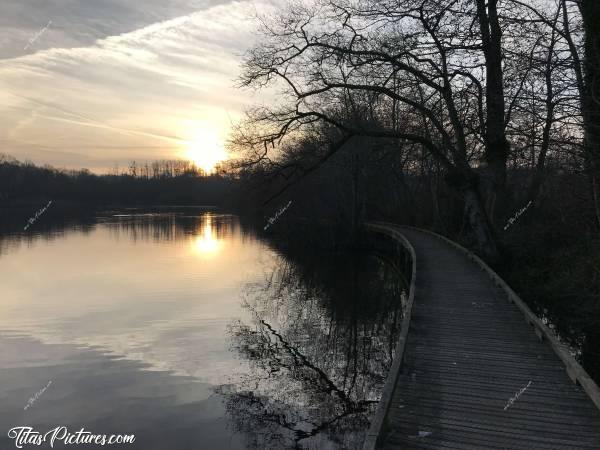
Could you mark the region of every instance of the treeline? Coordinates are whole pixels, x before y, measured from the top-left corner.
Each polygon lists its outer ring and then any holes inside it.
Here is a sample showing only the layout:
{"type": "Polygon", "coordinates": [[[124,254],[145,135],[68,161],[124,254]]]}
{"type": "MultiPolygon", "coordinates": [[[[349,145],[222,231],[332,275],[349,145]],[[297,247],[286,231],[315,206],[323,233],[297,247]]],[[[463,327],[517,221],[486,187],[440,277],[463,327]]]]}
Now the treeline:
{"type": "MultiPolygon", "coordinates": [[[[135,178],[154,179],[167,178],[171,178],[183,176],[194,177],[204,177],[208,175],[200,168],[196,166],[193,162],[186,160],[162,160],[139,163],[135,160],[130,163],[125,171],[121,172],[118,167],[111,171],[111,175],[128,175],[135,178]]],[[[216,173],[220,172],[220,166],[215,169],[216,173]]]]}
{"type": "Polygon", "coordinates": [[[243,155],[235,169],[249,180],[254,179],[273,212],[290,200],[294,203],[270,230],[280,232],[294,215],[318,223],[331,223],[352,235],[365,220],[387,220],[432,228],[469,245],[493,264],[540,314],[554,323],[563,337],[581,349],[585,367],[600,380],[600,95],[600,2],[593,0],[454,0],[370,0],[308,1],[292,3],[278,14],[265,19],[261,41],[248,55],[240,83],[252,88],[274,87],[284,92],[278,104],[253,109],[237,131],[233,144],[243,155]]]}
{"type": "Polygon", "coordinates": [[[222,174],[206,175],[187,161],[162,161],[141,165],[132,163],[126,173],[101,175],[94,174],[87,170],[61,170],[48,166],[40,167],[30,163],[23,163],[3,154],[0,158],[0,206],[16,206],[50,200],[75,202],[92,207],[102,205],[155,205],[164,204],[193,205],[223,205],[232,199],[236,183],[233,178],[222,174]]]}

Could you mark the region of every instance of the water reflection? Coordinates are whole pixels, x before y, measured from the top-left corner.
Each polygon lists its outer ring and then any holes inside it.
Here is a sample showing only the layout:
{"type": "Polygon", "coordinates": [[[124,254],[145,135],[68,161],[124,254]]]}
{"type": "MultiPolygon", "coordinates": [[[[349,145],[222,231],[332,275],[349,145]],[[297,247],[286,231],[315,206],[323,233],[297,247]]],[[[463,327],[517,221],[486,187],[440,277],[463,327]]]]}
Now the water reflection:
{"type": "Polygon", "coordinates": [[[217,252],[220,248],[223,240],[218,238],[216,233],[213,228],[212,215],[208,215],[206,222],[202,225],[200,230],[194,241],[194,248],[202,255],[211,254],[217,252]]]}
{"type": "Polygon", "coordinates": [[[294,263],[282,258],[267,274],[264,281],[247,287],[244,304],[253,317],[249,322],[237,321],[230,326],[231,346],[244,359],[250,362],[251,370],[242,377],[239,383],[222,387],[221,392],[227,399],[227,409],[237,429],[249,436],[249,448],[284,448],[345,449],[360,448],[391,364],[401,321],[405,287],[395,272],[378,257],[359,255],[349,256],[306,260],[294,263]]]}
{"type": "Polygon", "coordinates": [[[236,371],[243,370],[243,364],[232,356],[227,341],[226,324],[247,315],[239,303],[240,285],[262,275],[261,262],[273,258],[273,253],[249,231],[242,228],[235,216],[225,214],[181,212],[133,214],[129,212],[107,212],[82,224],[76,223],[52,222],[50,214],[27,234],[17,231],[2,235],[3,251],[0,257],[0,419],[0,448],[11,448],[15,444],[6,437],[10,428],[23,424],[42,430],[64,425],[73,431],[83,427],[98,433],[135,433],[139,442],[128,449],[243,449],[244,438],[231,432],[221,398],[213,389],[236,371]],[[197,240],[216,243],[209,262],[198,253],[197,240]],[[30,409],[22,410],[28,399],[49,382],[53,383],[30,409]]]}
{"type": "MultiPolygon", "coordinates": [[[[136,435],[135,445],[110,445],[110,449],[145,450],[162,450],[171,449],[184,450],[215,449],[241,450],[245,448],[243,437],[230,434],[221,398],[214,394],[212,386],[190,377],[176,376],[171,372],[149,370],[146,364],[107,355],[97,349],[83,348],[67,344],[45,344],[32,338],[0,335],[0,368],[2,383],[0,387],[0,449],[15,449],[14,441],[7,437],[7,430],[16,426],[32,426],[36,430],[44,432],[61,425],[74,432],[83,427],[88,431],[101,434],[127,433],[136,435]],[[31,407],[24,409],[28,399],[49,383],[53,382],[31,407]]],[[[48,444],[40,446],[26,446],[25,448],[50,449],[48,444]]],[[[67,447],[82,448],[88,447],[74,445],[67,447]]]]}
{"type": "Polygon", "coordinates": [[[184,214],[102,215],[87,234],[75,228],[65,231],[62,238],[49,241],[40,235],[25,246],[17,244],[25,242],[19,234],[4,239],[17,243],[9,254],[0,257],[0,284],[2,291],[0,306],[0,331],[13,331],[26,334],[50,343],[74,343],[78,345],[99,347],[108,352],[146,363],[158,370],[170,370],[183,375],[195,376],[210,382],[222,382],[222,375],[239,364],[227,356],[225,327],[228,322],[245,314],[239,304],[239,289],[244,282],[262,274],[260,262],[273,256],[264,244],[242,229],[234,216],[206,212],[198,216],[184,214]],[[208,260],[199,256],[197,240],[219,250],[208,260]]]}
{"type": "Polygon", "coordinates": [[[82,221],[60,219],[55,223],[49,210],[30,232],[12,231],[0,237],[0,415],[0,449],[15,445],[5,437],[8,429],[23,423],[42,430],[62,425],[77,430],[83,426],[99,433],[136,433],[140,442],[131,449],[345,448],[358,448],[391,363],[401,317],[401,278],[376,256],[313,257],[279,252],[260,240],[234,216],[212,212],[174,211],[110,211],[82,221]],[[51,380],[52,384],[35,405],[24,411],[27,400],[51,380]]]}

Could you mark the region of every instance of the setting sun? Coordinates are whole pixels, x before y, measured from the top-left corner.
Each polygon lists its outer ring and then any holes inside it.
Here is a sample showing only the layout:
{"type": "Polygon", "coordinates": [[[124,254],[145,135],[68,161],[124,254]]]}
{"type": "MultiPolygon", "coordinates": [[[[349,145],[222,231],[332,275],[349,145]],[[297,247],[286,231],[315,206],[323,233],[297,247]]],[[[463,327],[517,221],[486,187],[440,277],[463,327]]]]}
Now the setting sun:
{"type": "Polygon", "coordinates": [[[224,146],[223,141],[217,132],[210,129],[203,129],[195,131],[193,139],[187,142],[185,157],[194,163],[197,167],[201,169],[206,173],[210,173],[214,172],[215,168],[218,163],[228,158],[224,146]]]}

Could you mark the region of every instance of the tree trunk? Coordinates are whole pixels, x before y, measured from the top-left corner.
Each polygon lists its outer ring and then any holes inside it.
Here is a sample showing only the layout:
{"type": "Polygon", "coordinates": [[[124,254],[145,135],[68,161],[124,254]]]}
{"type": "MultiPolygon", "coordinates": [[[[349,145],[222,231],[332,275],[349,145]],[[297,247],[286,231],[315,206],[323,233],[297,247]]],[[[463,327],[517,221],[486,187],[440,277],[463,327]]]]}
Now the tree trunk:
{"type": "Polygon", "coordinates": [[[403,171],[403,167],[398,170],[394,171],[395,176],[399,183],[398,189],[396,195],[400,194],[408,204],[408,207],[403,210],[408,214],[408,224],[413,225],[418,225],[417,221],[418,217],[417,216],[418,206],[413,191],[410,186],[406,181],[403,171]]]}
{"type": "Polygon", "coordinates": [[[590,326],[585,332],[585,338],[582,350],[582,363],[585,369],[593,378],[598,379],[600,376],[600,354],[597,352],[600,347],[600,333],[597,327],[590,326]]]}
{"type": "Polygon", "coordinates": [[[591,184],[593,203],[596,221],[598,229],[600,230],[600,196],[598,184],[598,178],[599,173],[597,171],[591,173],[591,184]]]}
{"type": "Polygon", "coordinates": [[[468,220],[469,225],[477,242],[479,252],[490,262],[494,263],[498,261],[500,256],[496,241],[485,210],[480,193],[476,188],[469,187],[462,191],[465,207],[465,214],[468,220]]]}
{"type": "Polygon", "coordinates": [[[357,240],[361,229],[361,225],[364,221],[365,215],[365,205],[361,182],[361,164],[358,153],[355,152],[351,160],[352,168],[351,166],[352,174],[352,200],[351,211],[352,239],[357,240]]]}
{"type": "Polygon", "coordinates": [[[600,21],[600,2],[596,0],[582,0],[581,11],[585,33],[584,83],[584,87],[582,103],[585,127],[585,141],[586,151],[589,161],[590,181],[598,229],[600,229],[600,208],[598,194],[598,181],[600,177],[600,29],[598,25],[600,21]]]}
{"type": "Polygon", "coordinates": [[[445,226],[441,215],[439,203],[439,167],[435,167],[435,168],[430,175],[430,189],[432,198],[433,216],[434,230],[439,231],[443,233],[445,230],[445,226]]]}
{"type": "Polygon", "coordinates": [[[477,244],[478,250],[485,259],[491,263],[499,262],[500,258],[500,254],[494,231],[486,211],[482,197],[479,188],[479,178],[469,167],[462,170],[458,170],[451,172],[446,175],[446,182],[460,193],[464,203],[464,215],[466,219],[477,244]]]}
{"type": "Polygon", "coordinates": [[[502,63],[502,34],[497,9],[497,0],[488,0],[486,6],[486,0],[477,0],[477,7],[480,30],[486,64],[486,107],[487,111],[485,136],[484,136],[486,148],[485,157],[487,165],[486,192],[488,212],[491,221],[494,221],[496,205],[503,209],[505,201],[506,169],[508,156],[510,147],[505,132],[505,102],[502,63]]]}
{"type": "Polygon", "coordinates": [[[584,150],[586,169],[589,176],[592,199],[598,229],[600,232],[600,201],[598,193],[598,181],[600,177],[600,45],[600,30],[597,25],[600,20],[600,3],[596,0],[582,0],[580,10],[583,22],[585,35],[585,43],[584,48],[585,58],[581,59],[576,45],[572,37],[569,22],[569,13],[566,0],[562,0],[561,4],[563,15],[563,29],[573,60],[573,68],[575,72],[580,101],[584,130],[584,150]]]}
{"type": "Polygon", "coordinates": [[[555,41],[555,31],[553,31],[551,44],[548,49],[548,53],[546,61],[545,73],[546,95],[545,104],[546,110],[546,114],[542,136],[542,140],[539,157],[529,189],[528,194],[528,201],[535,202],[539,194],[545,174],[545,162],[550,146],[550,141],[552,128],[554,121],[554,114],[555,108],[553,82],[552,78],[553,68],[553,60],[555,41]]]}

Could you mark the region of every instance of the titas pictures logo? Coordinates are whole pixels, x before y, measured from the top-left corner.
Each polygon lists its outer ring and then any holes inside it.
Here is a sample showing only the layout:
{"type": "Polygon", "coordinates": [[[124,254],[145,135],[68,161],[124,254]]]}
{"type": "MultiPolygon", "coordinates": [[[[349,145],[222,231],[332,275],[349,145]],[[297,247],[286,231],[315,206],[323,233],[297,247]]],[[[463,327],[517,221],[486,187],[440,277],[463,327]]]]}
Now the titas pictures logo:
{"type": "Polygon", "coordinates": [[[82,428],[76,432],[69,432],[66,426],[59,426],[50,430],[45,433],[42,433],[29,426],[19,426],[11,428],[8,432],[8,437],[14,440],[15,447],[20,449],[27,445],[34,445],[41,446],[47,442],[52,449],[57,444],[61,443],[64,445],[99,445],[101,446],[119,444],[132,444],[135,440],[135,434],[127,435],[121,434],[113,435],[95,434],[82,428]]]}
{"type": "Polygon", "coordinates": [[[46,386],[39,391],[35,393],[35,395],[29,399],[27,403],[24,408],[24,410],[26,410],[34,404],[48,388],[51,385],[52,381],[49,381],[46,386]]]}
{"type": "Polygon", "coordinates": [[[52,203],[52,199],[51,201],[49,201],[47,205],[38,211],[36,212],[35,216],[29,219],[23,230],[26,231],[31,225],[35,223],[38,218],[47,210],[52,203]]]}
{"type": "Polygon", "coordinates": [[[263,227],[264,231],[266,231],[270,226],[274,224],[281,215],[289,208],[293,201],[289,201],[285,206],[278,211],[277,212],[274,216],[268,219],[268,223],[263,227]]]}
{"type": "Polygon", "coordinates": [[[47,30],[52,23],[50,19],[45,27],[44,27],[30,39],[28,43],[24,48],[24,50],[28,50],[30,46],[37,41],[40,36],[47,30]]]}

